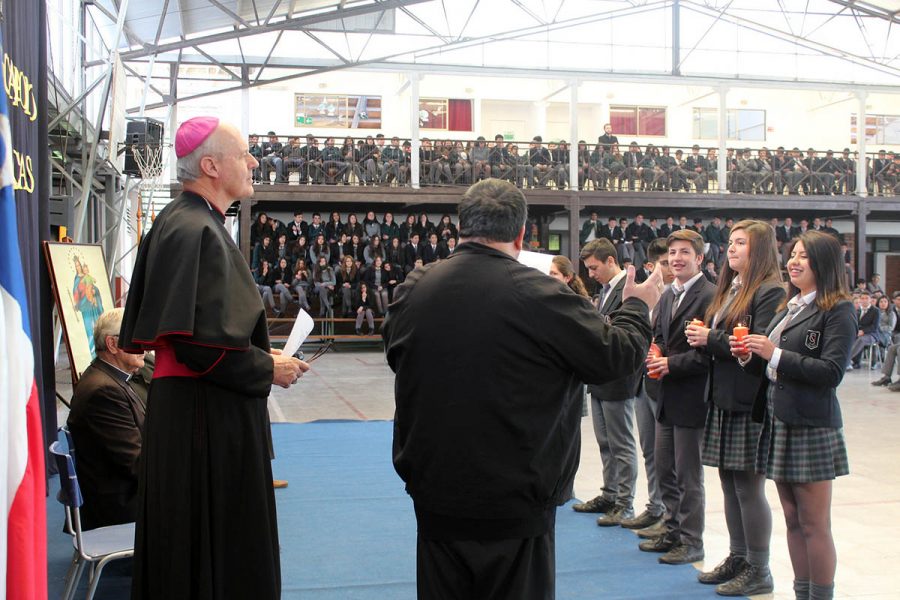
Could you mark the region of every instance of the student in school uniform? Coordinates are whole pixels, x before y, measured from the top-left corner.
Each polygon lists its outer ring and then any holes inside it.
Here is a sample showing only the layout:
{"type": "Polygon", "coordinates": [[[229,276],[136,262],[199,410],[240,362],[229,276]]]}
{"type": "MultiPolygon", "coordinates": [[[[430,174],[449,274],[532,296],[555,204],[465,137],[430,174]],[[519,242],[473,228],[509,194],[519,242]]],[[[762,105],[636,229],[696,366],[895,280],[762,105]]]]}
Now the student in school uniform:
{"type": "Polygon", "coordinates": [[[842,431],[842,418],[836,390],[842,379],[857,329],[855,312],[846,287],[841,249],[836,239],[825,232],[808,231],[800,235],[787,264],[792,299],[784,304],[769,325],[765,335],[749,335],[743,348],[732,339],[735,352],[748,351],[752,354],[744,369],[765,374],[753,411],[763,422],[756,465],[757,471],[775,481],[786,521],[788,547],[794,571],[794,587],[797,600],[830,600],[835,592],[833,582],[837,559],[830,527],[832,480],[849,472],[847,453],[842,431]]]}
{"type": "Polygon", "coordinates": [[[781,278],[774,228],[762,221],[744,220],[734,225],[730,233],[726,259],[721,272],[715,296],[706,313],[706,325],[690,324],[686,332],[691,347],[704,348],[711,360],[706,389],[708,411],[702,447],[702,464],[717,468],[723,491],[730,550],[729,556],[714,569],[697,576],[701,583],[717,585],[716,591],[721,595],[745,596],[772,592],[773,584],[768,565],[772,523],[771,510],[765,495],[765,476],[755,473],[756,452],[761,426],[751,420],[751,410],[762,376],[744,372],[730,352],[729,337],[735,327],[749,317],[750,333],[763,333],[786,295],[781,278]]]}

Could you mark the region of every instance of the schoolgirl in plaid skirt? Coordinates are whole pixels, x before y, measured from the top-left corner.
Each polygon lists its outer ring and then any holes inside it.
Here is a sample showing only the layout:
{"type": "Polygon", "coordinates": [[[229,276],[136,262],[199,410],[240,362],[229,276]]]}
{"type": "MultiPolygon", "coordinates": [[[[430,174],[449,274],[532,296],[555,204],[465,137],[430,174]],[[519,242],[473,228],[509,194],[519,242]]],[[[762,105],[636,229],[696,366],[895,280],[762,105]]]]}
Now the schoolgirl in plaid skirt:
{"type": "Polygon", "coordinates": [[[702,446],[702,463],[717,468],[723,492],[730,550],[728,557],[713,570],[699,574],[700,583],[717,584],[716,591],[721,595],[746,596],[767,593],[773,591],[773,581],[768,567],[771,532],[771,510],[765,495],[765,477],[755,472],[755,460],[761,426],[751,420],[751,410],[762,376],[744,371],[732,354],[729,337],[737,325],[749,326],[749,332],[762,334],[786,295],[781,279],[774,228],[760,221],[746,220],[735,224],[730,234],[726,262],[723,266],[716,294],[706,314],[706,321],[710,326],[690,324],[685,331],[691,346],[704,349],[711,357],[707,388],[708,411],[702,446]]]}
{"type": "Polygon", "coordinates": [[[794,571],[796,598],[804,600],[832,599],[834,589],[833,580],[837,559],[830,527],[830,508],[833,479],[849,472],[847,453],[842,432],[842,420],[836,390],[842,379],[858,329],[857,319],[846,288],[842,252],[834,236],[809,230],[800,236],[791,252],[787,266],[791,284],[792,298],[773,319],[764,335],[750,335],[742,345],[731,339],[735,352],[751,352],[749,359],[740,359],[748,372],[765,374],[754,408],[754,415],[764,422],[756,462],[757,471],[775,481],[786,519],[788,546],[794,571]]]}

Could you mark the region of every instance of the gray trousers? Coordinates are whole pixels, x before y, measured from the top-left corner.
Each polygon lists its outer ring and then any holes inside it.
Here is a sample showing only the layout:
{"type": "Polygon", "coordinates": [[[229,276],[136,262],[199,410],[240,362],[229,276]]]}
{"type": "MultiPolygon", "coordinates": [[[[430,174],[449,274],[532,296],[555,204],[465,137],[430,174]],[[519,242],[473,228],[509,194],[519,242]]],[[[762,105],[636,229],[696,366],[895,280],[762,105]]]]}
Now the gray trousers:
{"type": "Polygon", "coordinates": [[[634,428],[634,398],[621,401],[601,401],[591,394],[591,407],[593,427],[600,451],[603,471],[603,481],[602,496],[622,507],[632,509],[637,473],[637,455],[634,428]]]}
{"type": "Polygon", "coordinates": [[[648,500],[646,508],[649,513],[660,516],[665,512],[665,508],[660,489],[655,463],[656,415],[657,402],[648,396],[642,384],[635,400],[635,412],[641,449],[643,456],[648,487],[648,500]]]}
{"type": "Polygon", "coordinates": [[[701,454],[701,446],[704,429],[665,425],[656,423],[656,466],[660,488],[666,509],[666,528],[674,536],[679,536],[682,543],[693,546],[703,546],[702,538],[705,522],[705,495],[701,454]]]}
{"type": "Polygon", "coordinates": [[[900,344],[895,343],[888,347],[882,370],[882,376],[891,378],[896,366],[898,354],[898,348],[900,348],[900,344]]]}

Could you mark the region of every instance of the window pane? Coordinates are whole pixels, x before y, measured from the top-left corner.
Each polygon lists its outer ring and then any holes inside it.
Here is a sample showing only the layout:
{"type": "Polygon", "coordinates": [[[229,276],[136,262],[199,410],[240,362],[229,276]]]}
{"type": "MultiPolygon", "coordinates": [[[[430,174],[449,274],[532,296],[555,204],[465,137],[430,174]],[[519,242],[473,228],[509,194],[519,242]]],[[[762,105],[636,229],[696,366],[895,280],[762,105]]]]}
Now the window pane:
{"type": "Polygon", "coordinates": [[[420,127],[430,129],[447,129],[447,115],[448,111],[446,99],[420,99],[419,106],[419,121],[420,127]]]}
{"type": "MultiPolygon", "coordinates": [[[[728,112],[730,113],[735,112],[735,118],[736,130],[733,139],[748,141],[765,141],[765,135],[766,131],[765,122],[765,111],[759,110],[737,110],[728,112]]],[[[729,114],[729,120],[731,120],[731,114],[729,114]]]]}
{"type": "Polygon", "coordinates": [[[900,116],[883,116],[883,129],[884,135],[882,143],[887,144],[900,144],[900,116]]]}
{"type": "Polygon", "coordinates": [[[638,134],[650,136],[666,136],[666,108],[639,108],[638,134]]]}
{"type": "Polygon", "coordinates": [[[381,96],[348,96],[317,94],[307,94],[297,93],[295,97],[295,125],[299,127],[306,126],[325,128],[370,128],[379,129],[381,125],[381,96]]]}
{"type": "Polygon", "coordinates": [[[638,135],[636,112],[635,108],[621,107],[610,107],[610,123],[614,134],[619,135],[638,135]]]}
{"type": "Polygon", "coordinates": [[[695,108],[693,112],[693,137],[697,139],[718,139],[717,109],[695,108]]]}

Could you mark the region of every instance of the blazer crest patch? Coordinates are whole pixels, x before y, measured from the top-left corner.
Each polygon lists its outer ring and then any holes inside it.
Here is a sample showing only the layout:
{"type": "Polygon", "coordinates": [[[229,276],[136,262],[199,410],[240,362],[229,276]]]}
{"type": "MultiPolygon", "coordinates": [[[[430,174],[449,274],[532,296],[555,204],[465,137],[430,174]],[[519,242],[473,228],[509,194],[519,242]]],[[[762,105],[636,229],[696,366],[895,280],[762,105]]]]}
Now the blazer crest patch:
{"type": "Polygon", "coordinates": [[[805,345],[808,349],[813,350],[817,349],[819,347],[821,336],[821,332],[816,330],[808,330],[806,334],[805,345]]]}

